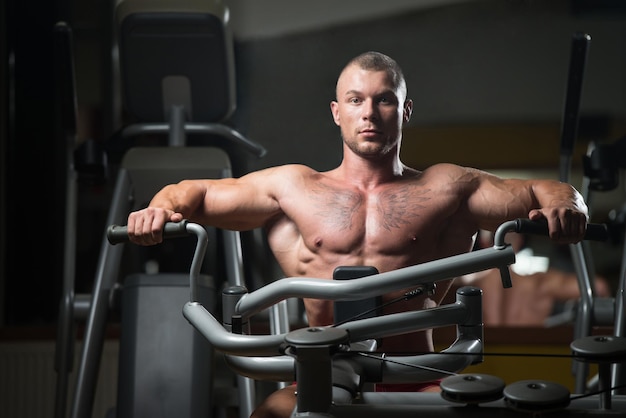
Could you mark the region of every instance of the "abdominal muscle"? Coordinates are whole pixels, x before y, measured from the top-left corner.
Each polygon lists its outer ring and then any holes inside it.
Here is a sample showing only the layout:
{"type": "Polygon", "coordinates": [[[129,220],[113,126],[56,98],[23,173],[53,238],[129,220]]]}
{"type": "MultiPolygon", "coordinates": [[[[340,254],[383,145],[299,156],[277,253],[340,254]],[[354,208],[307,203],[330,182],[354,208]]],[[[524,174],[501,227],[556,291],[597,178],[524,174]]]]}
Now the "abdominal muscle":
{"type": "MultiPolygon", "coordinates": [[[[405,252],[398,254],[377,255],[378,251],[371,251],[375,254],[370,254],[361,246],[348,253],[330,250],[331,244],[327,241],[321,246],[311,248],[297,232],[293,224],[276,222],[268,233],[269,243],[286,277],[303,277],[332,279],[334,269],[339,266],[373,266],[381,273],[421,263],[415,254],[425,255],[422,250],[421,254],[416,248],[411,249],[411,245],[401,245],[405,252]]],[[[433,352],[432,331],[427,330],[389,337],[383,339],[380,349],[388,353],[433,352]]],[[[436,307],[444,297],[451,282],[444,281],[437,283],[435,296],[422,295],[406,300],[401,300],[383,308],[385,314],[436,307]]],[[[304,302],[309,326],[326,326],[333,324],[333,301],[316,299],[305,299],[304,302]]],[[[383,304],[401,297],[410,289],[403,289],[383,296],[383,304]]]]}

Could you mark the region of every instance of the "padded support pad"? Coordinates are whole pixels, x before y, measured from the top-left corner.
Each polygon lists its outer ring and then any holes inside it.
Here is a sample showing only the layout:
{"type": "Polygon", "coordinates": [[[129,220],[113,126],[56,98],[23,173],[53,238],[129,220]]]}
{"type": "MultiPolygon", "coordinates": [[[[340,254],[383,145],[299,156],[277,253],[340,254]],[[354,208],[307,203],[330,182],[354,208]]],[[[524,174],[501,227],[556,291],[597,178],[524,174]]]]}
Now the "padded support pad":
{"type": "MultiPolygon", "coordinates": [[[[127,276],[122,293],[122,326],[120,340],[120,349],[117,418],[159,417],[204,418],[209,417],[212,406],[212,392],[213,348],[183,317],[182,308],[189,299],[189,276],[184,274],[138,274],[127,276]]],[[[215,312],[215,290],[210,276],[202,276],[199,288],[199,297],[206,308],[215,312]]]]}
{"type": "Polygon", "coordinates": [[[212,1],[167,1],[125,0],[118,5],[116,14],[119,31],[120,66],[126,109],[142,122],[163,122],[169,120],[169,111],[172,106],[181,106],[185,108],[187,122],[219,122],[231,115],[235,107],[235,80],[232,38],[228,27],[227,10],[220,3],[212,1]]]}

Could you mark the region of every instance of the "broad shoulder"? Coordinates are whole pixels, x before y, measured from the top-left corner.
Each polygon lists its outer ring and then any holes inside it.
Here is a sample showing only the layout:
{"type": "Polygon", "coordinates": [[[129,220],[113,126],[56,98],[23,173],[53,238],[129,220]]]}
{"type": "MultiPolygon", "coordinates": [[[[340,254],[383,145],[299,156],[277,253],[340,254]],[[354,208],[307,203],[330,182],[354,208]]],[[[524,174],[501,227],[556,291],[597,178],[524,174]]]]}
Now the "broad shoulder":
{"type": "Polygon", "coordinates": [[[280,184],[303,181],[306,181],[321,175],[319,172],[303,164],[286,164],[267,168],[254,172],[248,175],[250,177],[256,177],[261,178],[272,183],[276,183],[280,184]]]}
{"type": "Polygon", "coordinates": [[[488,173],[474,168],[462,166],[456,164],[448,163],[437,163],[423,170],[423,175],[434,176],[441,176],[446,178],[463,177],[471,178],[472,177],[478,177],[482,175],[488,173]]]}
{"type": "Polygon", "coordinates": [[[453,187],[458,192],[460,188],[468,190],[478,187],[481,181],[487,178],[495,177],[487,172],[477,169],[449,163],[439,163],[426,168],[421,174],[422,180],[427,184],[436,185],[439,187],[453,187]]]}
{"type": "Polygon", "coordinates": [[[279,199],[286,195],[292,194],[300,190],[304,190],[308,184],[318,178],[321,174],[315,170],[305,165],[299,164],[287,164],[261,169],[247,174],[239,179],[240,184],[251,186],[257,191],[274,197],[279,199]]]}

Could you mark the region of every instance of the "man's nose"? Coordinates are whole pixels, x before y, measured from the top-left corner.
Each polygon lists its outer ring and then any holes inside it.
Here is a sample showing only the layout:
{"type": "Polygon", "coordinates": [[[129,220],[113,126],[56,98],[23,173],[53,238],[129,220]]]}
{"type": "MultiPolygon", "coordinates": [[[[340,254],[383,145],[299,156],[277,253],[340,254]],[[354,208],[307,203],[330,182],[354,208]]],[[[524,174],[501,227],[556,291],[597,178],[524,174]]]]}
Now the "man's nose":
{"type": "Polygon", "coordinates": [[[367,100],[364,102],[363,109],[363,118],[366,119],[378,119],[379,115],[377,104],[374,100],[367,100]]]}

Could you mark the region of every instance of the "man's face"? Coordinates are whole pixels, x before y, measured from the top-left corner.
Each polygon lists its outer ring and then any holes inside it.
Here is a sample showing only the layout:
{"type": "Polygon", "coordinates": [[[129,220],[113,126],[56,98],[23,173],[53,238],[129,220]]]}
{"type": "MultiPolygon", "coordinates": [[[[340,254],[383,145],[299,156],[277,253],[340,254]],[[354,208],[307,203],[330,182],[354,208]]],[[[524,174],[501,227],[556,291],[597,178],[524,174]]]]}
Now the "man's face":
{"type": "Polygon", "coordinates": [[[340,127],[343,140],[353,152],[364,157],[371,156],[384,155],[395,149],[400,139],[403,122],[409,121],[412,103],[404,103],[405,98],[403,94],[392,86],[391,81],[385,71],[366,71],[353,64],[340,75],[337,85],[337,101],[331,102],[331,109],[335,123],[340,127]]]}

